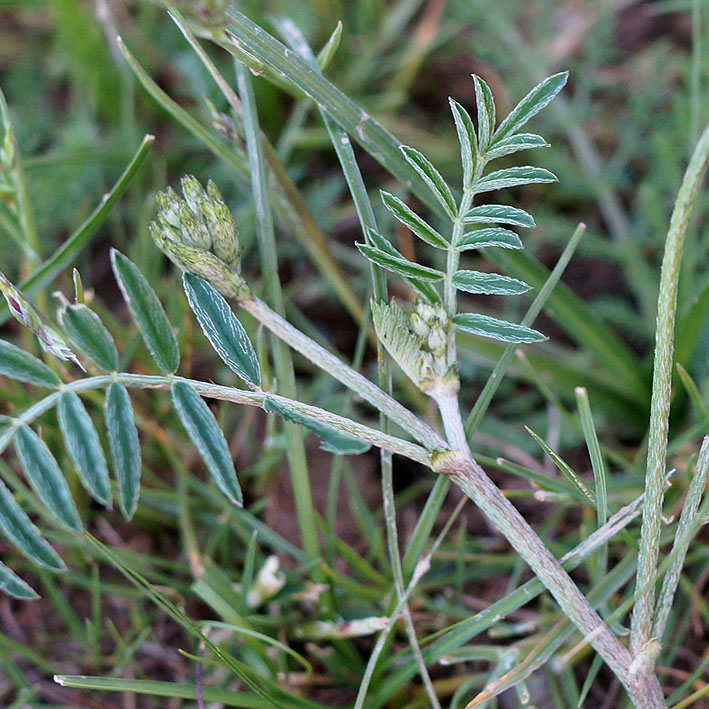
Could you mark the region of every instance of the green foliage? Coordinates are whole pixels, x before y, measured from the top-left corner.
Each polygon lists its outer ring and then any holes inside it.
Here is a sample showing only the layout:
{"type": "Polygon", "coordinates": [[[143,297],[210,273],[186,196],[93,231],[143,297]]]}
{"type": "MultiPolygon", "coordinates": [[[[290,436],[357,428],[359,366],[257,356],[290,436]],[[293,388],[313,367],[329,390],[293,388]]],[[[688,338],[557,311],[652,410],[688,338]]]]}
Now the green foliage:
{"type": "MultiPolygon", "coordinates": [[[[581,638],[536,578],[520,586],[526,555],[481,536],[479,514],[445,505],[451,481],[451,410],[444,433],[424,394],[450,397],[458,387],[475,454],[568,569],[580,565],[576,585],[617,633],[633,605],[642,492],[660,256],[670,208],[708,109],[701,70],[707,19],[696,9],[655,7],[651,18],[665,24],[661,41],[653,40],[636,10],[577,8],[575,30],[553,0],[528,6],[517,3],[326,2],[243,4],[244,16],[224,2],[181,3],[176,29],[158,6],[142,5],[127,14],[111,4],[19,1],[0,30],[0,79],[10,106],[0,97],[0,250],[8,307],[0,302],[0,322],[12,311],[39,339],[9,323],[0,342],[0,532],[5,540],[0,589],[17,598],[39,600],[48,632],[23,643],[0,633],[4,706],[41,706],[31,686],[60,672],[57,705],[87,705],[108,691],[257,707],[315,707],[355,698],[361,707],[490,703],[501,690],[514,706],[547,701],[561,709],[608,693],[610,675],[597,654],[572,652],[581,638]],[[164,627],[183,652],[179,683],[148,680],[142,643],[164,627]],[[444,91],[472,55],[470,91],[455,83],[451,122],[443,117],[444,91]],[[76,264],[87,286],[53,315],[50,295],[72,289],[68,269],[76,264]],[[383,508],[368,468],[374,456],[347,458],[381,444],[383,508]],[[279,590],[269,603],[246,602],[268,585],[277,553],[279,590]],[[232,91],[233,65],[224,48],[254,71],[232,91]],[[199,680],[192,679],[191,639],[206,646],[199,680]],[[399,365],[374,374],[377,340],[399,365]],[[195,37],[227,26],[230,32],[205,52],[195,37]],[[327,455],[298,442],[303,427],[321,436],[327,455]],[[112,550],[76,532],[79,512],[86,528],[118,545],[112,550]],[[109,244],[121,250],[112,263],[128,309],[117,298],[107,256],[109,244]],[[256,247],[273,239],[271,265],[259,272],[256,247]],[[282,290],[282,321],[261,306],[282,290]],[[411,474],[401,455],[445,474],[411,474]],[[181,196],[167,188],[151,221],[153,195],[168,183],[182,186],[181,196]],[[221,386],[225,363],[248,387],[221,386]],[[151,237],[184,273],[183,279],[158,258],[151,237]],[[192,625],[193,598],[213,625],[192,625]],[[119,678],[98,677],[104,652],[119,678]],[[463,601],[472,591],[485,607],[472,613],[463,601]],[[624,27],[631,20],[640,39],[626,46],[624,27]],[[126,608],[127,616],[105,623],[107,608],[126,608]],[[567,77],[557,68],[569,65],[574,85],[558,97],[567,77]],[[283,366],[286,347],[293,349],[293,378],[283,366]],[[692,27],[691,48],[673,23],[692,27]],[[372,328],[362,307],[373,293],[372,328]],[[367,626],[367,634],[352,643],[348,632],[367,626]],[[524,606],[524,623],[504,619],[524,606]],[[69,663],[53,648],[74,647],[69,663]],[[378,429],[370,405],[384,414],[378,429]]],[[[658,572],[646,584],[658,590],[651,634],[663,639],[658,664],[675,668],[680,649],[686,680],[660,676],[668,705],[690,706],[706,665],[687,625],[707,554],[697,526],[706,518],[706,445],[693,473],[699,437],[707,432],[707,281],[704,230],[708,203],[699,197],[688,225],[674,339],[676,382],[664,381],[672,400],[666,467],[677,468],[665,497],[658,572]]],[[[706,624],[708,614],[699,602],[692,622],[706,624]]]]}
{"type": "Polygon", "coordinates": [[[227,442],[214,416],[199,395],[185,382],[176,382],[171,389],[173,402],[183,425],[190,438],[197,448],[206,466],[219,488],[233,504],[239,506],[243,506],[243,496],[238,481],[227,442]]]}
{"type": "Polygon", "coordinates": [[[160,370],[168,374],[174,373],[179,365],[179,349],[172,327],[159,300],[154,291],[135,264],[115,249],[110,253],[113,271],[124,298],[144,342],[160,370]]]}

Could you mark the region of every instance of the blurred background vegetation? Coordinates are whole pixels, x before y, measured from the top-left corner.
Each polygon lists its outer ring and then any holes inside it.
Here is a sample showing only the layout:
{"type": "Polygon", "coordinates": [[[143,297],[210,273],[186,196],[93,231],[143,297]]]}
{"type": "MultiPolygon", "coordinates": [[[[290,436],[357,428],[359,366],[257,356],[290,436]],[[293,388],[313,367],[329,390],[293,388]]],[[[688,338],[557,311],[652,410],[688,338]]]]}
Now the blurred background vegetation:
{"type": "MultiPolygon", "coordinates": [[[[575,411],[574,386],[587,386],[600,438],[612,463],[610,498],[623,503],[639,494],[649,403],[651,360],[659,267],[669,216],[687,159],[709,115],[709,8],[700,0],[633,2],[618,0],[495,0],[245,0],[236,7],[276,34],[273,18],[289,16],[317,50],[343,22],[342,42],[326,73],[329,79],[405,142],[423,151],[453,183],[458,183],[459,157],[447,96],[473,106],[472,72],[489,82],[503,116],[539,78],[569,68],[570,84],[532,126],[553,145],[535,156],[560,182],[517,190],[512,202],[533,213],[538,226],[525,238],[525,247],[550,269],[580,220],[589,228],[563,278],[566,290],[536,324],[551,340],[515,363],[473,442],[488,463],[507,458],[496,478],[559,552],[570,548],[593,520],[589,509],[532,501],[535,488],[525,471],[550,473],[553,469],[524,429],[526,424],[548,440],[584,476],[591,471],[575,411]]],[[[0,264],[16,283],[57,249],[102,199],[148,132],[157,140],[129,190],[75,261],[86,286],[95,289],[95,305],[122,346],[124,369],[151,371],[110,274],[109,244],[136,260],[162,298],[186,353],[182,372],[224,383],[235,381],[192,325],[175,276],[146,233],[156,191],[187,173],[216,180],[234,211],[245,249],[243,270],[258,288],[258,263],[248,182],[189,133],[145,93],[119,51],[118,34],[162,90],[218,137],[233,138],[228,105],[196,55],[159,5],[121,0],[0,0],[0,86],[8,102],[36,222],[37,244],[22,243],[6,220],[0,222],[0,264]]],[[[145,459],[143,498],[133,523],[94,508],[76,487],[87,527],[195,618],[230,618],[222,607],[231,580],[248,583],[241,570],[259,568],[269,552],[281,555],[291,594],[305,590],[310,571],[302,562],[288,481],[282,470],[284,441],[276,424],[255,412],[219,406],[219,418],[231,441],[248,501],[248,516],[233,515],[204,477],[191,448],[184,444],[165,396],[135,395],[145,459]]],[[[0,598],[0,705],[139,708],[194,706],[181,700],[67,690],[51,682],[56,672],[194,683],[194,663],[177,652],[196,649],[180,627],[78,541],[55,534],[71,570],[58,578],[34,570],[7,548],[7,563],[35,581],[44,599],[27,605],[0,598]]],[[[390,574],[385,552],[376,455],[334,461],[309,444],[311,480],[342,617],[378,615],[390,574]]],[[[255,84],[262,125],[327,239],[326,247],[364,309],[369,288],[367,265],[352,245],[360,237],[356,215],[326,131],[312,105],[260,79],[255,84]]],[[[671,450],[678,479],[669,508],[680,501],[699,436],[709,431],[709,270],[707,266],[709,202],[704,196],[694,211],[685,258],[678,313],[677,356],[688,376],[675,387],[671,450]]],[[[482,608],[515,586],[527,572],[472,509],[446,540],[414,603],[422,637],[482,608]]],[[[374,374],[375,356],[358,336],[361,328],[298,241],[279,231],[279,261],[290,321],[374,374]]],[[[707,533],[690,554],[666,660],[674,669],[663,679],[670,692],[689,679],[706,654],[709,612],[706,602],[707,533]]],[[[317,678],[303,685],[303,694],[329,707],[351,702],[372,641],[366,638],[339,648],[341,667],[319,647],[299,647],[317,665],[317,678]]],[[[400,530],[404,549],[434,479],[412,465],[395,466],[400,530]]],[[[470,338],[460,348],[465,400],[472,404],[502,348],[470,338]]],[[[544,673],[537,706],[573,706],[589,668],[580,657],[556,677],[544,673]]],[[[341,410],[351,405],[333,382],[297,359],[302,399],[341,410]]],[[[483,684],[491,665],[479,661],[431,671],[445,696],[479,674],[483,684]]],[[[277,610],[259,614],[258,629],[273,633],[303,618],[294,601],[286,599],[277,610]]],[[[402,190],[370,156],[357,152],[375,206],[379,188],[402,190]]],[[[26,388],[4,380],[0,382],[0,414],[24,409],[32,399],[26,388]]],[[[606,706],[618,688],[602,673],[590,689],[589,706],[606,706]]],[[[426,706],[417,684],[400,684],[390,706],[426,706]]],[[[553,605],[543,600],[518,615],[548,628],[553,605]]],[[[418,247],[379,210],[378,216],[406,255],[418,247]]],[[[53,289],[71,293],[69,269],[38,297],[50,305],[53,289]]],[[[233,67],[226,53],[207,47],[225,77],[233,79],[233,67]]],[[[491,301],[518,322],[525,306],[491,301]]],[[[496,267],[529,278],[521,263],[500,261],[496,267]]],[[[425,414],[426,404],[401,387],[400,397],[425,414]]],[[[42,420],[49,445],[58,434],[51,415],[42,420]]],[[[218,668],[209,670],[209,684],[229,685],[218,668]]],[[[14,460],[6,460],[1,472],[12,479],[14,460]]],[[[14,338],[19,331],[8,323],[2,336],[14,338]]],[[[391,284],[398,298],[409,297],[399,284],[391,284]]],[[[633,548],[628,537],[616,557],[633,548]]]]}

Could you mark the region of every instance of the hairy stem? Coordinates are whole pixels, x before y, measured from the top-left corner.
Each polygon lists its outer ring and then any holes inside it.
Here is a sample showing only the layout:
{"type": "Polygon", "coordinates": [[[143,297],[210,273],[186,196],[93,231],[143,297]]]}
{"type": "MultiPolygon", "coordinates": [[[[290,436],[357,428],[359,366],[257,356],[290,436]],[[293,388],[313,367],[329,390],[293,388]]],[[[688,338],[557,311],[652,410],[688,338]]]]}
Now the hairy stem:
{"type": "Polygon", "coordinates": [[[567,617],[572,621],[608,665],[625,687],[636,706],[646,709],[659,709],[665,706],[660,686],[655,676],[636,678],[629,673],[633,658],[603,621],[545,545],[514,506],[508,501],[473,458],[468,446],[456,394],[447,394],[439,397],[437,401],[449,443],[455,452],[454,460],[441,459],[438,468],[463,490],[489,518],[531,568],[554,597],[567,617]]]}
{"type": "Polygon", "coordinates": [[[240,306],[281,339],[316,365],[347,386],[400,426],[430,450],[448,448],[446,441],[430,427],[381,389],[285,320],[272,310],[262,301],[254,297],[253,299],[240,301],[240,306]]]}
{"type": "MultiPolygon", "coordinates": [[[[263,408],[267,397],[274,399],[339,430],[369,442],[376,446],[419,462],[427,466],[431,466],[431,457],[429,452],[417,445],[371,428],[347,418],[307,404],[284,397],[258,392],[248,391],[180,377],[121,373],[84,378],[62,386],[33,405],[20,415],[14,418],[15,424],[30,424],[42,415],[56,406],[62,393],[66,391],[77,393],[106,388],[116,380],[128,387],[146,389],[169,389],[177,382],[186,382],[201,396],[235,403],[263,408]]],[[[2,453],[12,439],[16,426],[7,426],[0,433],[0,453],[2,453]]]]}

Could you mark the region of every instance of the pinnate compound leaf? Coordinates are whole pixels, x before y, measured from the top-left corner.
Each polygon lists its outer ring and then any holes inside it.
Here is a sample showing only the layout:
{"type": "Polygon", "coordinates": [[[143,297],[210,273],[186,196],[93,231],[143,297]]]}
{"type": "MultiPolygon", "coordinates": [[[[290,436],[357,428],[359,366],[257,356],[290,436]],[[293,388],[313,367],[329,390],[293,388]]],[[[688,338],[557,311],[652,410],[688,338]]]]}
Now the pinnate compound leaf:
{"type": "Polygon", "coordinates": [[[461,330],[476,335],[504,342],[518,344],[544,341],[546,337],[536,330],[506,321],[476,313],[462,313],[454,316],[453,321],[461,330]]]}
{"type": "Polygon", "coordinates": [[[136,265],[132,261],[115,249],[111,249],[111,260],[114,274],[132,316],[151,355],[161,371],[166,374],[173,374],[179,366],[179,348],[172,327],[156,294],[136,265]]]}
{"type": "Polygon", "coordinates": [[[486,228],[464,233],[456,243],[456,248],[462,251],[481,248],[496,247],[510,249],[522,249],[523,245],[518,235],[513,231],[501,228],[486,228]]]}
{"type": "Polygon", "coordinates": [[[399,199],[390,193],[382,191],[381,196],[383,202],[387,208],[394,216],[417,236],[430,245],[438,248],[447,249],[449,245],[445,238],[407,206],[399,199]]]}
{"type": "Polygon", "coordinates": [[[59,377],[42,361],[18,347],[4,340],[0,340],[0,375],[24,382],[54,388],[61,384],[59,377]]]}
{"type": "Polygon", "coordinates": [[[243,506],[243,495],[239,485],[228,445],[224,435],[208,406],[192,387],[185,382],[176,382],[172,387],[172,399],[181,421],[190,438],[197,449],[207,469],[219,488],[231,503],[239,507],[243,506]]]}
{"type": "Polygon", "coordinates": [[[14,573],[11,569],[0,561],[0,590],[10,596],[19,600],[37,600],[39,596],[29,585],[14,573]]]}
{"type": "Polygon", "coordinates": [[[224,298],[206,281],[190,273],[183,273],[183,285],[189,304],[197,319],[205,335],[221,359],[238,375],[254,388],[260,387],[261,373],[258,358],[245,330],[224,298]]]}
{"type": "Polygon", "coordinates": [[[37,496],[58,522],[71,531],[78,534],[82,532],[82,524],[67,482],[54,457],[47,447],[35,432],[23,423],[18,427],[13,440],[17,455],[28,482],[37,496]]]}
{"type": "Polygon", "coordinates": [[[478,180],[474,186],[475,192],[480,193],[511,187],[535,183],[549,183],[557,181],[557,177],[549,171],[543,168],[528,166],[515,167],[498,170],[488,174],[478,180]]]}
{"type": "Polygon", "coordinates": [[[507,224],[521,227],[530,228],[535,226],[535,222],[532,216],[523,210],[506,205],[496,204],[487,204],[474,207],[464,215],[463,220],[466,223],[490,223],[507,224]]]}
{"type": "Polygon", "coordinates": [[[348,455],[355,455],[363,453],[371,448],[371,444],[339,430],[300,411],[288,404],[271,396],[267,396],[263,406],[266,411],[276,413],[288,421],[303,425],[322,439],[321,449],[335,454],[348,455]]]}
{"type": "Polygon", "coordinates": [[[136,510],[140,492],[140,481],[142,464],[139,438],[134,419],[130,398],[126,387],[118,382],[112,382],[107,391],[104,404],[104,417],[113,468],[117,480],[119,505],[125,518],[130,520],[136,510]]]}
{"type": "Polygon", "coordinates": [[[521,151],[531,149],[545,147],[549,147],[549,143],[542,137],[535,134],[524,133],[510,136],[498,142],[494,143],[494,146],[489,149],[486,156],[489,161],[521,151]]]}
{"type": "Polygon", "coordinates": [[[498,274],[466,270],[458,270],[452,277],[453,284],[459,290],[474,294],[499,295],[518,295],[527,292],[531,287],[527,283],[511,277],[498,274]]]}
{"type": "Polygon", "coordinates": [[[18,505],[9,489],[0,480],[0,530],[7,539],[23,553],[26,557],[39,566],[58,572],[64,571],[66,567],[62,559],[43,537],[39,530],[22,508],[18,505]]]}
{"type": "Polygon", "coordinates": [[[411,147],[402,145],[400,149],[406,160],[417,172],[428,186],[432,193],[441,204],[451,219],[454,219],[457,211],[457,207],[455,199],[448,185],[438,171],[433,165],[423,154],[411,147]]]}
{"type": "Polygon", "coordinates": [[[492,147],[496,147],[500,141],[509,135],[514,133],[531,118],[544,108],[563,88],[568,78],[568,70],[549,77],[536,86],[526,95],[500,124],[493,137],[492,147]]]}
{"type": "Polygon", "coordinates": [[[97,432],[91,418],[78,395],[74,392],[66,391],[60,395],[57,411],[59,424],[68,454],[84,487],[93,498],[108,508],[112,508],[111,491],[108,469],[103,449],[97,432]]]}
{"type": "MultiPolygon", "coordinates": [[[[373,229],[369,228],[368,233],[369,241],[370,245],[396,258],[405,259],[405,257],[392,245],[390,241],[373,229]]],[[[416,290],[425,297],[428,302],[432,303],[436,303],[440,302],[440,295],[434,286],[429,282],[411,277],[403,276],[406,281],[416,290]]]]}
{"type": "Polygon", "coordinates": [[[495,111],[495,105],[492,91],[488,85],[481,77],[474,75],[473,77],[476,97],[479,141],[478,148],[480,154],[485,154],[494,131],[496,118],[495,111]]]}
{"type": "Polygon", "coordinates": [[[393,256],[386,252],[369,245],[356,243],[356,245],[360,252],[374,263],[383,268],[402,276],[410,278],[414,278],[427,281],[438,281],[444,278],[445,274],[435,269],[423,266],[409,261],[402,256],[393,256]]]}
{"type": "Polygon", "coordinates": [[[104,371],[109,372],[117,371],[118,365],[118,355],[113,338],[97,314],[84,304],[68,305],[62,313],[62,323],[65,331],[73,343],[98,367],[104,371]]]}
{"type": "Polygon", "coordinates": [[[461,160],[463,168],[463,183],[465,187],[469,187],[472,183],[473,178],[477,164],[477,139],[474,126],[471,117],[463,106],[453,99],[449,97],[449,102],[453,116],[460,146],[461,156],[461,160]]]}

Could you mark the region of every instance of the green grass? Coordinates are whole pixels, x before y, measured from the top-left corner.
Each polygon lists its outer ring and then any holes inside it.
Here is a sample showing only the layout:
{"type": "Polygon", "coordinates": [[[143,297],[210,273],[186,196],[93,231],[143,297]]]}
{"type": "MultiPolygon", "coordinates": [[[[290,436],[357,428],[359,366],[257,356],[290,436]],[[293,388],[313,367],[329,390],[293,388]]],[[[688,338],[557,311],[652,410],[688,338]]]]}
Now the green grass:
{"type": "MultiPolygon", "coordinates": [[[[218,183],[239,227],[243,273],[256,294],[325,347],[380,384],[437,431],[441,427],[428,401],[392,363],[378,369],[368,305],[371,293],[409,300],[410,288],[402,279],[384,279],[354,247],[375,226],[410,260],[445,271],[446,261],[399,226],[379,199],[379,189],[394,193],[444,234],[450,220],[397,149],[398,140],[425,153],[451,185],[460,182],[459,149],[446,98],[451,95],[475,116],[473,72],[491,84],[502,116],[542,77],[569,68],[568,89],[529,125],[553,146],[529,154],[560,178],[554,185],[529,185],[499,198],[534,214],[537,227],[522,234],[526,251],[488,249],[483,258],[464,255],[466,266],[522,278],[536,290],[516,298],[464,296],[463,307],[540,329],[550,340],[521,349],[466,334],[458,338],[463,405],[475,454],[559,559],[569,554],[610,517],[643,493],[648,444],[656,312],[665,235],[683,173],[709,114],[706,78],[709,20],[700,2],[578,6],[571,17],[559,1],[513,2],[237,2],[239,11],[292,47],[304,37],[317,54],[342,20],[340,43],[322,72],[303,73],[293,61],[263,71],[273,47],[243,22],[235,27],[259,71],[236,70],[229,52],[185,34],[157,4],[107,5],[109,16],[96,16],[93,2],[17,0],[0,6],[0,79],[19,149],[19,189],[0,193],[0,260],[3,272],[53,319],[56,289],[71,296],[73,266],[81,273],[87,301],[100,316],[119,347],[119,371],[154,375],[157,371],[113,280],[108,250],[114,246],[137,264],[162,302],[181,349],[180,377],[232,387],[243,387],[240,378],[210,349],[183,295],[178,272],[161,257],[147,233],[157,191],[188,173],[218,183]],[[303,87],[327,103],[322,114],[302,92],[303,87]],[[559,471],[545,451],[558,455],[570,470],[559,471]],[[593,495],[580,493],[574,474],[593,495]]],[[[48,406],[34,426],[64,471],[89,537],[75,537],[57,526],[28,486],[12,449],[2,454],[0,477],[68,564],[63,575],[41,572],[4,541],[1,560],[41,594],[39,602],[3,601],[15,619],[0,632],[0,705],[11,707],[122,706],[121,693],[133,694],[137,707],[196,707],[196,656],[200,655],[204,700],[229,706],[352,707],[367,674],[366,707],[441,705],[463,707],[493,681],[508,688],[509,705],[566,708],[617,696],[614,706],[629,706],[611,673],[587,646],[575,649],[581,637],[507,544],[445,479],[396,455],[332,456],[299,428],[257,408],[210,400],[210,408],[229,445],[244,496],[244,509],[233,507],[214,484],[171,404],[169,392],[130,388],[143,459],[140,502],[131,522],[91,501],[74,471],[54,411],[48,406]],[[278,555],[285,582],[272,599],[253,607],[247,600],[269,555],[278,555]],[[345,620],[371,619],[368,633],[349,638],[345,620]],[[422,559],[432,567],[422,578],[411,578],[422,559]]],[[[675,468],[659,534],[659,574],[677,578],[658,665],[674,670],[659,677],[670,706],[701,706],[706,681],[706,541],[681,514],[684,497],[702,498],[693,470],[708,423],[709,278],[706,267],[709,205],[703,192],[690,215],[678,288],[672,379],[667,468],[675,468]]],[[[381,429],[376,412],[240,311],[263,368],[262,377],[278,393],[381,429]]],[[[579,586],[617,633],[629,627],[640,536],[638,516],[611,539],[565,561],[579,586]]],[[[47,391],[1,377],[0,415],[18,416],[47,391]]],[[[2,337],[43,358],[33,338],[9,321],[3,305],[2,337]]],[[[100,391],[87,389],[82,399],[106,447],[100,391]]],[[[55,372],[79,379],[78,372],[45,358],[55,372]]],[[[510,155],[498,167],[527,164],[510,155]]]]}

